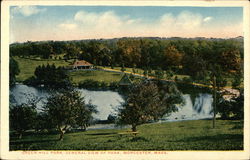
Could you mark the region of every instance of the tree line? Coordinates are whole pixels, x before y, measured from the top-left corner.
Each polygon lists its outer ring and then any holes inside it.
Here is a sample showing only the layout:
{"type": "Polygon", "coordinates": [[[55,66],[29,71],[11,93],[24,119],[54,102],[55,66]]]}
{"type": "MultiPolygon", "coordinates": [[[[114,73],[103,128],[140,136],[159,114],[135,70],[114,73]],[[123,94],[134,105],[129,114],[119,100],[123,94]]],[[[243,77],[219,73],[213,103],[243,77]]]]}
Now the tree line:
{"type": "Polygon", "coordinates": [[[165,39],[143,38],[121,38],[123,39],[100,40],[66,41],[29,42],[18,44],[10,44],[10,54],[13,56],[21,56],[25,57],[34,56],[39,56],[47,59],[52,58],[63,58],[59,55],[63,55],[64,60],[73,59],[83,59],[96,65],[105,66],[116,66],[135,67],[149,70],[150,69],[162,69],[164,70],[171,69],[178,73],[190,75],[196,79],[201,79],[204,70],[209,69],[210,64],[218,64],[223,71],[232,72],[242,69],[243,57],[243,42],[236,39],[225,39],[217,40],[203,39],[199,40],[191,39],[165,39]]]}

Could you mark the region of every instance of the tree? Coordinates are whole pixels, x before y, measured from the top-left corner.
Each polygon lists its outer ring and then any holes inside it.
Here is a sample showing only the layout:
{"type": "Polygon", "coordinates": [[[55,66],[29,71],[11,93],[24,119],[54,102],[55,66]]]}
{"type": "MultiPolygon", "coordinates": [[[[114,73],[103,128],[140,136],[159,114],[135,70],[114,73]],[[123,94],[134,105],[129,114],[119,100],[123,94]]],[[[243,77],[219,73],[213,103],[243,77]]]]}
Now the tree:
{"type": "Polygon", "coordinates": [[[155,71],[155,75],[157,79],[163,79],[164,77],[164,71],[160,68],[159,68],[155,71]]]}
{"type": "Polygon", "coordinates": [[[212,86],[213,92],[213,128],[215,128],[216,112],[217,114],[216,108],[218,101],[218,91],[220,91],[222,87],[225,87],[227,83],[227,82],[223,75],[223,72],[220,65],[214,64],[215,65],[210,65],[209,68],[209,75],[210,73],[209,77],[210,85],[212,86]]]}
{"type": "Polygon", "coordinates": [[[45,130],[49,131],[53,129],[52,121],[51,116],[50,118],[46,112],[39,112],[36,117],[35,122],[35,130],[38,131],[45,131],[45,130]]]}
{"type": "Polygon", "coordinates": [[[16,60],[15,61],[13,57],[10,57],[9,68],[9,74],[10,78],[9,76],[10,85],[14,85],[16,81],[16,75],[18,75],[20,73],[19,66],[16,60]]]}
{"type": "Polygon", "coordinates": [[[84,98],[82,98],[80,93],[79,91],[71,90],[62,90],[59,92],[57,92],[49,97],[45,106],[44,107],[45,112],[50,116],[52,120],[52,124],[57,128],[60,133],[60,137],[59,140],[62,140],[65,133],[69,128],[78,125],[78,126],[82,125],[92,118],[91,114],[95,111],[93,110],[85,104],[84,98]],[[81,124],[80,122],[79,124],[80,120],[81,118],[81,124]]]}
{"type": "Polygon", "coordinates": [[[223,95],[224,94],[220,94],[219,98],[218,107],[218,111],[220,114],[222,119],[243,119],[244,117],[244,91],[242,90],[240,90],[240,94],[239,95],[235,95],[231,98],[230,99],[226,99],[223,95]]]}
{"type": "Polygon", "coordinates": [[[24,132],[29,129],[33,129],[35,127],[35,123],[34,123],[36,118],[37,112],[33,105],[23,104],[19,105],[11,106],[10,109],[10,128],[14,129],[19,135],[19,139],[21,139],[24,132]]]}
{"type": "Polygon", "coordinates": [[[56,88],[60,89],[61,88],[70,88],[72,84],[71,85],[69,77],[67,73],[67,72],[64,67],[57,67],[53,64],[51,65],[47,64],[49,65],[45,66],[44,65],[36,67],[34,74],[35,76],[36,77],[32,77],[25,81],[26,84],[36,85],[40,85],[42,84],[47,87],[56,88]]]}
{"type": "Polygon", "coordinates": [[[122,72],[126,71],[126,67],[125,69],[124,64],[122,64],[121,70],[122,72]]]}
{"type": "Polygon", "coordinates": [[[96,106],[91,104],[91,103],[87,104],[86,104],[84,108],[83,106],[80,110],[80,112],[78,118],[76,119],[77,123],[77,126],[81,127],[84,131],[85,131],[90,124],[93,119],[92,113],[97,113],[98,111],[96,110],[96,106]]]}
{"type": "Polygon", "coordinates": [[[167,47],[164,51],[164,57],[163,61],[164,59],[163,65],[165,68],[166,69],[173,66],[179,66],[181,63],[183,56],[176,48],[175,46],[171,46],[167,47]]]}
{"type": "MultiPolygon", "coordinates": [[[[137,130],[137,126],[146,123],[146,122],[155,121],[167,114],[173,112],[171,111],[176,111],[176,107],[175,105],[177,101],[174,100],[174,96],[170,95],[172,94],[176,95],[173,93],[173,89],[168,90],[166,87],[164,87],[160,89],[154,82],[150,81],[145,81],[138,84],[134,85],[130,91],[129,95],[127,96],[125,101],[121,106],[119,109],[118,114],[118,123],[123,124],[130,124],[132,127],[132,131],[136,132],[137,130]]],[[[178,97],[178,102],[180,102],[181,97],[178,97]]]]}
{"type": "Polygon", "coordinates": [[[146,69],[144,69],[143,74],[145,77],[148,77],[148,70],[146,69]]]}

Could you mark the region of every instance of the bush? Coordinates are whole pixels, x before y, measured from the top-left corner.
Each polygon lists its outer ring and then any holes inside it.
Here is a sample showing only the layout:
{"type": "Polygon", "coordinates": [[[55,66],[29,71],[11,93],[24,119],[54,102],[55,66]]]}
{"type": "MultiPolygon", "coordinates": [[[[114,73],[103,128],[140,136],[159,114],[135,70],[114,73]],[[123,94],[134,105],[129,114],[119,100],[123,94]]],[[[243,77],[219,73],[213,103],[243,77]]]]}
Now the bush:
{"type": "Polygon", "coordinates": [[[244,96],[243,91],[241,91],[239,96],[238,97],[234,97],[229,100],[224,99],[221,94],[220,97],[219,102],[217,106],[217,110],[220,114],[221,115],[221,119],[243,119],[244,117],[244,96]]]}
{"type": "Polygon", "coordinates": [[[35,86],[39,84],[38,80],[33,76],[31,77],[30,77],[23,82],[25,85],[31,85],[35,86]]]}
{"type": "Polygon", "coordinates": [[[115,115],[109,114],[108,118],[107,116],[107,121],[110,123],[114,123],[116,121],[117,117],[115,115]]]}
{"type": "Polygon", "coordinates": [[[19,134],[19,138],[22,138],[23,133],[27,130],[35,128],[35,120],[37,115],[37,111],[36,110],[33,106],[26,104],[20,104],[22,105],[11,106],[10,111],[10,128],[14,130],[19,134]]]}
{"type": "Polygon", "coordinates": [[[119,87],[119,83],[117,82],[111,82],[109,85],[109,86],[111,89],[115,89],[119,87]]]}
{"type": "Polygon", "coordinates": [[[192,83],[193,81],[191,77],[190,78],[186,77],[185,77],[181,80],[185,83],[192,83]]]}
{"type": "Polygon", "coordinates": [[[79,82],[78,87],[81,88],[91,89],[92,88],[98,88],[99,86],[99,84],[100,82],[92,80],[93,79],[89,79],[79,82]]]}

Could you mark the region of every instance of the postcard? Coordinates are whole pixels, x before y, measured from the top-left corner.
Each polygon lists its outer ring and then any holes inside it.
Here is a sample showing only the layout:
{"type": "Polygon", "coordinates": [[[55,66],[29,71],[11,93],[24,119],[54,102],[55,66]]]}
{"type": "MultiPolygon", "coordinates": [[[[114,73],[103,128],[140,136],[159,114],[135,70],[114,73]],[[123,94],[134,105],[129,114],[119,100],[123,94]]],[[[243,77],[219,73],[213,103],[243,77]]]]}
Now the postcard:
{"type": "Polygon", "coordinates": [[[3,1],[1,11],[1,127],[1,159],[106,159],[113,160],[136,159],[249,159],[249,73],[250,67],[249,62],[249,1],[243,1],[80,1],[3,1]]]}

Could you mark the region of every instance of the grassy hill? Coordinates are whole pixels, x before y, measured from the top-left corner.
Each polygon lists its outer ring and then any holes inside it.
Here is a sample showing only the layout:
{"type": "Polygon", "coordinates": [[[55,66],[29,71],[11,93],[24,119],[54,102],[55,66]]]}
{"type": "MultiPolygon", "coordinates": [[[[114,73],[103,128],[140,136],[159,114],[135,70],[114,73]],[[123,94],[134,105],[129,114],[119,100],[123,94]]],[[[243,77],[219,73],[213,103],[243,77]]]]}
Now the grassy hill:
{"type": "MultiPolygon", "coordinates": [[[[18,82],[21,82],[27,79],[32,76],[34,76],[34,72],[37,66],[41,65],[54,64],[56,65],[54,66],[65,66],[63,67],[69,66],[72,62],[74,60],[67,61],[67,62],[63,60],[45,59],[38,59],[32,58],[34,59],[28,58],[15,57],[14,59],[18,62],[20,71],[19,75],[16,76],[18,82]]],[[[117,82],[121,80],[122,74],[118,73],[102,71],[101,70],[95,71],[91,71],[77,70],[79,71],[75,71],[69,72],[69,75],[72,80],[73,83],[78,83],[87,79],[91,79],[95,81],[111,83],[109,82],[117,82]]]]}
{"type": "Polygon", "coordinates": [[[243,121],[233,120],[216,120],[216,129],[212,129],[212,120],[191,120],[193,121],[170,122],[154,124],[147,124],[139,126],[138,129],[139,134],[135,136],[129,134],[127,135],[121,135],[117,133],[120,133],[130,129],[109,129],[91,130],[83,132],[68,133],[67,132],[63,141],[58,141],[59,134],[50,134],[28,133],[20,140],[15,136],[11,135],[10,140],[10,150],[243,150],[243,121]]]}

